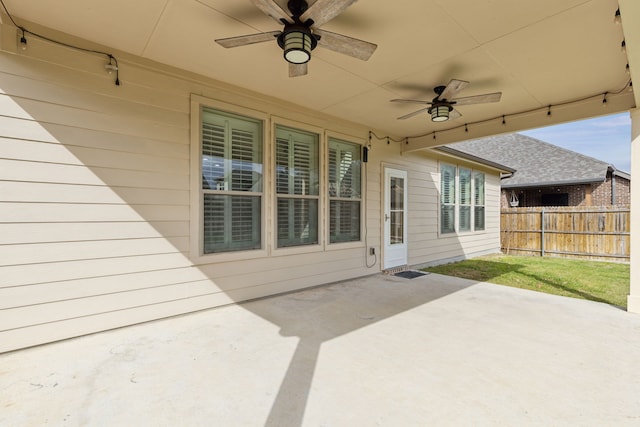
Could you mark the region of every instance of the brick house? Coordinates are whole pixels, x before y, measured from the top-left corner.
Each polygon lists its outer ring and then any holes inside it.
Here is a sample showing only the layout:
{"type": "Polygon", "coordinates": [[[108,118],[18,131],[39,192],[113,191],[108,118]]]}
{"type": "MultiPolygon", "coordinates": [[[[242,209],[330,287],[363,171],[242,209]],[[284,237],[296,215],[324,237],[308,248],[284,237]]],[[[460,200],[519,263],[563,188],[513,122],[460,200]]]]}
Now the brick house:
{"type": "Polygon", "coordinates": [[[501,208],[513,206],[523,207],[546,206],[630,206],[630,174],[619,170],[607,163],[524,135],[515,133],[461,142],[439,148],[453,154],[460,153],[497,162],[513,168],[515,172],[505,175],[502,180],[501,199],[501,208]]]}

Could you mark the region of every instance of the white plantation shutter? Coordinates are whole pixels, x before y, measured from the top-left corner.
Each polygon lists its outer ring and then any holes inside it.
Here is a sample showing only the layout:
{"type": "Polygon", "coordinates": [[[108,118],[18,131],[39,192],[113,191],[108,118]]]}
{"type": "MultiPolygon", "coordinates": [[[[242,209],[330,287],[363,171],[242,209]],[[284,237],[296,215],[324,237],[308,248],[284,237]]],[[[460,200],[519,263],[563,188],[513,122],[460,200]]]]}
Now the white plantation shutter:
{"type": "Polygon", "coordinates": [[[474,175],[474,230],[485,230],[485,177],[484,173],[479,172],[475,172],[474,175]]]}
{"type": "Polygon", "coordinates": [[[458,230],[463,232],[471,230],[471,196],[472,198],[471,189],[471,169],[459,168],[459,226],[458,230]]]}
{"type": "Polygon", "coordinates": [[[225,127],[203,122],[202,127],[202,171],[203,189],[216,189],[218,184],[223,185],[224,176],[225,148],[225,127]]]}
{"type": "Polygon", "coordinates": [[[441,207],[440,205],[441,213],[440,217],[441,225],[441,233],[451,233],[455,232],[455,203],[456,199],[455,188],[456,166],[448,165],[443,164],[441,167],[441,207]]]}
{"type": "Polygon", "coordinates": [[[276,129],[276,153],[277,233],[277,247],[318,244],[319,175],[319,135],[278,125],[276,129]]]}
{"type": "Polygon", "coordinates": [[[361,149],[359,145],[331,138],[329,142],[329,184],[328,188],[330,205],[329,210],[329,225],[330,243],[334,243],[360,240],[361,194],[361,149]]]}
{"type": "Polygon", "coordinates": [[[254,249],[261,248],[262,160],[262,126],[261,121],[205,108],[202,112],[202,169],[204,253],[254,249]]]}
{"type": "Polygon", "coordinates": [[[441,233],[470,232],[473,225],[473,231],[481,231],[485,229],[485,173],[473,171],[467,168],[443,164],[440,167],[441,177],[441,210],[440,221],[441,233]],[[456,189],[458,190],[456,199],[456,189]]]}

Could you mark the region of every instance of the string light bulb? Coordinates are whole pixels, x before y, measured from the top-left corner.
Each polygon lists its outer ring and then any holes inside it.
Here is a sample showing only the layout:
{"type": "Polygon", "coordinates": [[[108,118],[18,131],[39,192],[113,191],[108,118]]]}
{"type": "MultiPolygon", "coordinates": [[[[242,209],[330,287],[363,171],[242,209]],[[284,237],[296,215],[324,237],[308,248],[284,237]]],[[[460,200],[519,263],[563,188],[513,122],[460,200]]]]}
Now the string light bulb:
{"type": "Polygon", "coordinates": [[[119,75],[118,69],[119,71],[118,63],[117,59],[112,55],[108,54],[109,61],[106,65],[105,63],[105,68],[110,76],[114,71],[116,73],[115,86],[120,86],[119,75]]]}
{"type": "Polygon", "coordinates": [[[614,18],[614,23],[619,24],[621,24],[621,18],[620,9],[618,8],[615,13],[614,18]]]}
{"type": "Polygon", "coordinates": [[[107,70],[108,74],[110,74],[110,76],[113,72],[118,70],[118,67],[115,65],[111,63],[109,63],[105,65],[105,69],[107,70]]]}
{"type": "Polygon", "coordinates": [[[22,30],[22,34],[19,41],[19,45],[21,50],[25,51],[27,48],[27,41],[25,37],[25,32],[23,28],[22,30]]]}
{"type": "Polygon", "coordinates": [[[625,67],[625,72],[628,76],[630,73],[630,68],[628,62],[625,67]]]}
{"type": "Polygon", "coordinates": [[[624,39],[621,43],[621,51],[622,53],[626,53],[626,42],[624,39]]]}

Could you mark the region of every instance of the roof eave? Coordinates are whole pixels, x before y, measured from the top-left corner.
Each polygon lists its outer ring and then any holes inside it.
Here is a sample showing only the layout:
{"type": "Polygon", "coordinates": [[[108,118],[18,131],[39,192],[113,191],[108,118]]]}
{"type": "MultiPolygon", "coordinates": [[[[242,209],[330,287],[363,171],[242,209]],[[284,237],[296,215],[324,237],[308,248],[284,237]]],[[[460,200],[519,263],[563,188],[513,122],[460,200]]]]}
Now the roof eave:
{"type": "Polygon", "coordinates": [[[503,188],[519,188],[542,187],[561,186],[600,183],[604,181],[600,178],[586,178],[584,179],[573,180],[555,181],[549,181],[529,183],[516,183],[512,184],[506,183],[502,183],[501,186],[503,188]]]}
{"type": "Polygon", "coordinates": [[[454,149],[446,146],[439,146],[437,147],[433,147],[433,149],[453,156],[485,165],[491,167],[500,171],[500,172],[513,173],[517,170],[507,166],[479,157],[460,151],[454,149]]]}

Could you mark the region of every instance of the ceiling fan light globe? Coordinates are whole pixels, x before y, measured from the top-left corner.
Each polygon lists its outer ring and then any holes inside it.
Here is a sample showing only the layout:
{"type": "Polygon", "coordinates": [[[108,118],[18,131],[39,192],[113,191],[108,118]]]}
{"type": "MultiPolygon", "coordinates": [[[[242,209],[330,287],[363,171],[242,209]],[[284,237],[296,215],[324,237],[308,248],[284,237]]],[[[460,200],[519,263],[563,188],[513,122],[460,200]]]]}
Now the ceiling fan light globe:
{"type": "Polygon", "coordinates": [[[435,106],[430,109],[429,112],[431,115],[431,120],[434,122],[441,122],[449,120],[449,114],[450,110],[449,106],[445,105],[438,105],[440,106],[435,106]]]}
{"type": "Polygon", "coordinates": [[[311,59],[312,41],[312,37],[310,34],[300,31],[288,31],[283,36],[283,41],[284,57],[287,62],[294,64],[303,64],[307,62],[311,59]]]}

